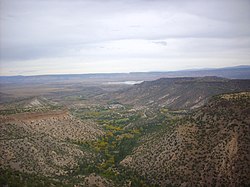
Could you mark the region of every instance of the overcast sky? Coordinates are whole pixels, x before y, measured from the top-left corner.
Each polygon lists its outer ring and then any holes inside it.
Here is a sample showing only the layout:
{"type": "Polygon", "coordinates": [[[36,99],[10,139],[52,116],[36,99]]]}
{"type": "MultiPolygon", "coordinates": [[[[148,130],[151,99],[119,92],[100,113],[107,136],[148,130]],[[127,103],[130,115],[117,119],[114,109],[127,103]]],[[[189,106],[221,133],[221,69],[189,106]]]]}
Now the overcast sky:
{"type": "Polygon", "coordinates": [[[156,71],[165,71],[196,68],[210,68],[241,65],[250,65],[250,0],[244,0],[114,0],[0,0],[0,75],[22,75],[80,73],[113,72],[156,71]]]}

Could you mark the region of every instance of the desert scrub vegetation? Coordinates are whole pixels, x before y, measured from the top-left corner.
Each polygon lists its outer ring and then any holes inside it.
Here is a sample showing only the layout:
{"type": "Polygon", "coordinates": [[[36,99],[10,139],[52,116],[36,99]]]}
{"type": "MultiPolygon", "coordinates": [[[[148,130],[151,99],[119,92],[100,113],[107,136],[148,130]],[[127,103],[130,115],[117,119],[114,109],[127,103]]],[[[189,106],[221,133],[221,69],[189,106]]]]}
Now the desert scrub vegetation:
{"type": "Polygon", "coordinates": [[[2,169],[8,174],[0,174],[10,181],[16,180],[27,186],[25,177],[15,178],[16,174],[11,175],[9,168],[24,172],[31,177],[35,174],[48,175],[46,179],[38,178],[34,179],[40,186],[53,184],[52,186],[60,185],[60,182],[70,186],[90,186],[96,184],[107,186],[201,186],[205,184],[213,186],[231,185],[240,186],[249,184],[249,137],[249,93],[242,94],[217,95],[203,107],[193,110],[181,110],[171,111],[167,107],[151,108],[131,108],[116,102],[101,106],[97,105],[84,108],[71,108],[71,113],[43,118],[25,120],[18,123],[9,123],[1,127],[5,137],[1,141],[1,145],[4,149],[1,159],[1,165],[9,166],[2,169]],[[6,157],[9,163],[3,163],[6,157]],[[23,135],[19,136],[19,130],[23,135]]]}
{"type": "Polygon", "coordinates": [[[68,184],[57,179],[46,177],[41,175],[29,174],[23,172],[13,171],[15,170],[5,169],[7,170],[0,169],[0,185],[2,186],[19,187],[23,186],[28,187],[47,187],[51,186],[58,187],[71,187],[72,185],[73,184],[68,184]]]}
{"type": "Polygon", "coordinates": [[[129,155],[122,160],[121,164],[135,171],[146,178],[152,183],[162,186],[174,185],[179,186],[183,185],[190,186],[201,186],[205,185],[218,186],[228,186],[232,185],[237,186],[248,186],[250,183],[249,171],[250,161],[247,157],[249,154],[250,139],[249,138],[250,129],[248,125],[250,121],[249,115],[250,103],[249,97],[245,94],[222,95],[214,97],[204,106],[195,110],[187,116],[175,122],[172,129],[169,129],[163,133],[151,134],[143,138],[144,142],[134,149],[133,154],[129,155]]]}
{"type": "MultiPolygon", "coordinates": [[[[85,110],[72,111],[73,114],[82,119],[80,120],[71,115],[66,112],[52,114],[43,113],[35,116],[30,114],[23,116],[18,115],[18,118],[4,118],[5,122],[1,124],[1,132],[5,135],[1,141],[1,163],[3,171],[10,169],[10,171],[22,172],[32,176],[36,174],[42,175],[63,181],[67,184],[78,185],[81,177],[83,180],[89,176],[88,180],[92,179],[94,174],[101,180],[98,176],[106,180],[111,181],[118,185],[147,186],[147,180],[139,175],[134,171],[126,169],[119,164],[128,154],[132,154],[133,149],[140,143],[140,139],[149,130],[150,125],[143,127],[132,126],[135,122],[139,122],[141,118],[141,113],[127,110],[123,107],[115,107],[111,109],[106,107],[99,107],[85,110]],[[86,114],[90,116],[87,118],[80,116],[86,116],[86,114]]],[[[163,118],[159,118],[157,123],[161,123],[163,118]]],[[[7,172],[10,177],[12,172],[7,172]]],[[[15,181],[11,177],[10,181],[15,181]]],[[[8,184],[14,184],[14,182],[10,182],[8,184]]],[[[41,182],[46,186],[46,182],[41,182]]],[[[24,182],[19,181],[21,185],[24,182]]],[[[36,180],[38,185],[41,184],[36,180]]],[[[150,131],[153,131],[153,127],[150,131]]]]}
{"type": "Polygon", "coordinates": [[[29,102],[25,101],[25,105],[23,102],[15,104],[10,104],[3,107],[0,111],[0,115],[6,115],[22,113],[39,112],[46,112],[51,111],[62,110],[63,108],[63,106],[59,105],[55,105],[48,102],[49,101],[44,102],[38,100],[40,99],[36,99],[34,100],[29,102]]]}
{"type": "MultiPolygon", "coordinates": [[[[69,141],[89,141],[94,140],[103,133],[94,122],[88,121],[83,122],[74,118],[66,112],[46,113],[42,113],[30,113],[26,115],[11,115],[11,117],[1,116],[0,121],[0,132],[1,136],[0,143],[0,168],[4,171],[9,170],[8,175],[10,176],[12,171],[34,175],[39,175],[54,178],[67,176],[67,173],[77,168],[79,159],[85,157],[91,157],[91,153],[80,148],[80,146],[73,144],[69,141]]],[[[9,184],[14,184],[14,178],[9,184]]],[[[19,181],[21,186],[23,181],[19,181]]],[[[43,185],[46,186],[47,182],[43,185]]]]}

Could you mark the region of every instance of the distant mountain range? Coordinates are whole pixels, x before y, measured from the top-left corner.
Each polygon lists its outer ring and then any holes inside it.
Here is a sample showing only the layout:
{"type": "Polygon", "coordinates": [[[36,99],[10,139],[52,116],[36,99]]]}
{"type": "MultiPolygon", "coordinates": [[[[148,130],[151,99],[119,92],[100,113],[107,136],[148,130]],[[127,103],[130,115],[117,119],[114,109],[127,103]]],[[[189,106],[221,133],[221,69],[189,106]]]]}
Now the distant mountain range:
{"type": "Polygon", "coordinates": [[[242,66],[228,67],[223,68],[209,69],[200,69],[182,70],[178,71],[156,72],[142,72],[120,73],[108,73],[86,74],[73,74],[51,75],[47,75],[25,76],[0,76],[0,83],[41,83],[45,82],[48,83],[55,82],[76,81],[80,81],[84,80],[89,82],[96,82],[119,81],[127,81],[131,80],[135,81],[140,80],[138,81],[147,80],[154,80],[165,77],[195,77],[210,76],[214,76],[235,79],[250,79],[250,66],[246,65],[242,66]]]}

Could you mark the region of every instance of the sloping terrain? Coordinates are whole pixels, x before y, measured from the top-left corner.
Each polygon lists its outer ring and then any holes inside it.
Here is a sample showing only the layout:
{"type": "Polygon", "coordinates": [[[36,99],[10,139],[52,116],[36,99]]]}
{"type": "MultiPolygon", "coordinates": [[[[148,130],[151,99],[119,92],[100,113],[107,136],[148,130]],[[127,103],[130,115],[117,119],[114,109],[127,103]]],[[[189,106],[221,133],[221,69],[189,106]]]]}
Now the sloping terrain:
{"type": "Polygon", "coordinates": [[[85,152],[73,142],[84,141],[91,141],[102,135],[103,133],[96,124],[90,121],[85,121],[83,122],[70,115],[65,109],[61,111],[35,112],[29,113],[22,113],[0,116],[0,132],[1,136],[0,143],[0,162],[1,168],[8,168],[27,173],[35,173],[48,176],[55,175],[62,175],[66,173],[77,166],[80,158],[90,156],[88,152],[85,152]]]}
{"type": "Polygon", "coordinates": [[[5,129],[9,127],[4,124],[14,124],[17,126],[29,129],[34,133],[42,133],[51,136],[53,136],[58,139],[65,140],[67,139],[72,140],[82,140],[80,141],[89,140],[94,140],[98,136],[102,135],[102,131],[98,128],[96,124],[90,121],[81,122],[81,121],[77,119],[72,116],[66,111],[52,111],[45,113],[39,113],[17,114],[5,116],[0,117],[1,122],[3,122],[1,132],[3,132],[3,135],[6,134],[5,129]]]}
{"type": "Polygon", "coordinates": [[[30,97],[26,98],[12,99],[11,101],[0,105],[0,115],[4,115],[20,113],[38,112],[42,112],[54,110],[61,108],[62,106],[56,102],[53,102],[49,100],[44,97],[30,97]]]}
{"type": "Polygon", "coordinates": [[[134,86],[128,89],[116,92],[114,96],[117,100],[123,103],[135,105],[153,107],[164,106],[173,110],[184,109],[196,108],[201,106],[212,96],[220,94],[241,91],[250,90],[250,80],[233,80],[215,77],[203,77],[201,78],[163,78],[153,81],[144,82],[140,84],[134,86]]]}
{"type": "MultiPolygon", "coordinates": [[[[161,79],[128,87],[103,86],[98,89],[91,86],[84,87],[78,86],[67,86],[65,92],[53,90],[40,95],[16,97],[16,99],[0,104],[0,185],[19,186],[156,186],[236,186],[249,185],[249,132],[250,95],[248,91],[250,84],[250,80],[232,80],[215,77],[205,77],[201,78],[185,78],[161,79]],[[230,93],[243,90],[246,92],[230,93]]],[[[25,89],[31,95],[30,91],[25,89]]]]}
{"type": "Polygon", "coordinates": [[[250,123],[250,92],[242,92],[244,93],[227,94],[214,97],[203,107],[193,112],[191,116],[183,118],[179,123],[170,127],[166,124],[166,130],[144,137],[141,141],[141,145],[134,149],[133,154],[125,158],[120,164],[135,171],[146,178],[152,183],[162,186],[172,185],[181,186],[250,186],[250,137],[249,139],[250,129],[249,125],[250,123]]]}

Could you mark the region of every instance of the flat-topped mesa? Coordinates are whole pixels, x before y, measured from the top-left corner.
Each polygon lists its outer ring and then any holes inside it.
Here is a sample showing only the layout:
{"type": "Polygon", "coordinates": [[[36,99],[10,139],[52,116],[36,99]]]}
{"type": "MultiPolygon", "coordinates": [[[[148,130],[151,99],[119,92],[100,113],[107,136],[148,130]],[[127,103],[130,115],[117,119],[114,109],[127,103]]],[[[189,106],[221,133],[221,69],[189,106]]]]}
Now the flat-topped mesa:
{"type": "Polygon", "coordinates": [[[19,121],[30,121],[35,120],[50,119],[54,119],[63,120],[71,118],[69,111],[67,109],[63,109],[63,110],[52,111],[42,112],[34,112],[24,113],[12,114],[4,116],[0,115],[0,122],[4,122],[4,123],[8,122],[19,121]]]}

